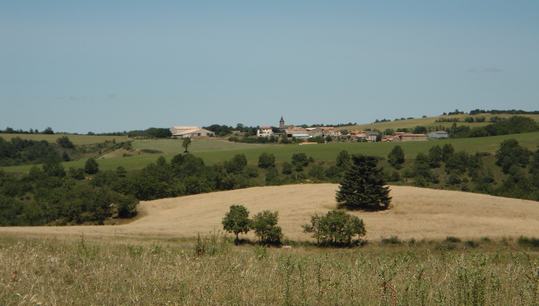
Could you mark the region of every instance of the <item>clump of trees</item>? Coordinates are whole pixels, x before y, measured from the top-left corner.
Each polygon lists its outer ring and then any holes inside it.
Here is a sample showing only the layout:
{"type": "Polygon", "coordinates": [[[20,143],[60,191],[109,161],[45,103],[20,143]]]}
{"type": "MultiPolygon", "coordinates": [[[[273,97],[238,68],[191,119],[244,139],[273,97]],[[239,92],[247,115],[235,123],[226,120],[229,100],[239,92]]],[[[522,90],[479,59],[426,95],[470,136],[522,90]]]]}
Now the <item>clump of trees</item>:
{"type": "Polygon", "coordinates": [[[389,189],[386,185],[382,169],[378,168],[378,158],[360,155],[354,155],[352,158],[352,163],[350,167],[346,172],[344,178],[341,183],[336,197],[339,207],[355,210],[359,209],[366,210],[383,210],[388,208],[390,204],[389,189]]]}
{"type": "Polygon", "coordinates": [[[266,210],[257,214],[251,219],[249,219],[249,212],[243,205],[232,205],[222,221],[223,229],[228,232],[235,234],[235,244],[239,243],[239,234],[242,233],[246,234],[251,230],[253,230],[258,238],[260,243],[272,245],[280,245],[283,237],[281,226],[278,226],[278,212],[273,212],[266,210]]]}
{"type": "Polygon", "coordinates": [[[311,218],[311,223],[303,225],[304,232],[311,233],[313,238],[316,239],[318,245],[345,246],[350,246],[361,241],[361,238],[367,233],[363,222],[359,217],[350,215],[340,210],[333,210],[324,215],[315,214],[311,218]]]}

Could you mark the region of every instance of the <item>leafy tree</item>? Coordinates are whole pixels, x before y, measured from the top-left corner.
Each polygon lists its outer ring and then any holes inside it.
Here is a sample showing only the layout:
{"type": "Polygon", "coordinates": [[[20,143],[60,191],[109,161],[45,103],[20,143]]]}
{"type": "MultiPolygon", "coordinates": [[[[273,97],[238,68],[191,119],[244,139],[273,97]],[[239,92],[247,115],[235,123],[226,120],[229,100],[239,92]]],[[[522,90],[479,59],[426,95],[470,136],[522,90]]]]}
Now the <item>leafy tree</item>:
{"type": "Polygon", "coordinates": [[[379,210],[388,209],[391,199],[389,196],[389,188],[386,186],[382,170],[377,167],[378,160],[374,157],[370,157],[361,155],[354,155],[352,158],[352,164],[345,174],[338,191],[336,197],[339,207],[344,207],[350,209],[379,210]]]}
{"type": "Polygon", "coordinates": [[[396,169],[401,169],[405,161],[405,157],[404,152],[400,145],[395,145],[388,155],[388,162],[396,169]]]}
{"type": "Polygon", "coordinates": [[[73,149],[75,147],[74,145],[67,136],[63,136],[59,138],[56,141],[59,146],[63,148],[69,149],[73,149]]]}
{"type": "Polygon", "coordinates": [[[266,210],[259,213],[254,216],[252,222],[251,227],[255,232],[261,243],[268,244],[280,244],[283,237],[281,227],[277,226],[278,220],[278,212],[273,212],[266,210]]]}
{"type": "Polygon", "coordinates": [[[434,168],[437,168],[441,166],[441,162],[443,161],[443,155],[441,147],[438,145],[431,147],[428,154],[429,162],[430,166],[434,168]]]}
{"type": "Polygon", "coordinates": [[[444,146],[442,148],[442,159],[444,162],[448,162],[447,161],[454,152],[455,151],[452,145],[450,144],[444,144],[444,146]]]}
{"type": "Polygon", "coordinates": [[[273,154],[263,153],[259,156],[258,163],[258,167],[266,169],[275,167],[275,157],[273,154]]]}
{"type": "Polygon", "coordinates": [[[462,151],[459,151],[459,152],[452,154],[446,162],[446,168],[445,166],[446,173],[454,173],[458,175],[464,174],[465,173],[469,163],[469,156],[466,152],[462,151]]]}
{"type": "Polygon", "coordinates": [[[518,141],[514,139],[509,139],[502,142],[499,148],[496,153],[496,164],[501,167],[504,173],[509,173],[509,169],[513,166],[517,166],[524,167],[529,163],[530,152],[525,148],[519,145],[518,141]]]}
{"type": "Polygon", "coordinates": [[[308,173],[309,177],[313,178],[313,179],[321,181],[324,180],[325,176],[325,172],[323,167],[317,163],[310,168],[308,173]]]}
{"type": "Polygon", "coordinates": [[[50,127],[48,127],[41,133],[46,134],[54,134],[54,132],[52,128],[50,127]]]}
{"type": "Polygon", "coordinates": [[[340,151],[336,159],[336,166],[342,169],[348,169],[351,163],[351,158],[349,153],[345,150],[341,151],[340,151]]]}
{"type": "Polygon", "coordinates": [[[284,162],[282,166],[282,173],[288,175],[292,174],[293,170],[293,168],[291,164],[287,162],[284,162]]]}
{"type": "Polygon", "coordinates": [[[421,186],[425,186],[429,184],[427,183],[432,183],[436,182],[436,178],[431,169],[429,162],[429,158],[423,153],[419,153],[416,157],[414,163],[413,170],[415,177],[415,181],[416,185],[421,186]]]}
{"type": "Polygon", "coordinates": [[[69,167],[68,173],[69,177],[70,177],[77,180],[83,180],[85,177],[84,173],[84,169],[80,168],[75,168],[71,167],[70,169],[69,167]]]}
{"type": "Polygon", "coordinates": [[[188,153],[188,149],[191,144],[191,138],[187,138],[189,137],[185,138],[184,137],[182,144],[183,149],[184,147],[184,153],[188,153]]]}
{"type": "Polygon", "coordinates": [[[302,171],[304,167],[308,166],[310,160],[309,159],[305,153],[294,153],[292,156],[292,165],[294,166],[296,171],[302,171]]]}
{"type": "Polygon", "coordinates": [[[47,176],[52,177],[64,177],[66,174],[64,168],[61,163],[55,160],[50,160],[44,164],[43,165],[43,171],[47,176]]]}
{"type": "Polygon", "coordinates": [[[237,154],[230,160],[225,162],[224,166],[226,170],[230,173],[238,174],[242,172],[244,172],[243,171],[247,165],[247,160],[245,155],[243,154],[237,154]]]}
{"type": "Polygon", "coordinates": [[[324,215],[320,215],[316,214],[311,217],[311,223],[303,225],[304,232],[308,233],[312,233],[318,244],[326,244],[346,246],[350,246],[354,237],[360,238],[366,234],[365,226],[362,220],[356,216],[349,215],[343,211],[337,210],[333,210],[324,215]]]}
{"type": "Polygon", "coordinates": [[[222,221],[223,227],[225,231],[230,232],[235,234],[235,242],[238,243],[239,241],[239,233],[246,233],[250,230],[251,222],[249,219],[249,212],[244,206],[240,205],[232,205],[229,210],[226,214],[222,221]]]}
{"type": "Polygon", "coordinates": [[[94,158],[90,158],[86,161],[85,165],[84,170],[87,174],[91,175],[95,174],[99,172],[99,166],[95,159],[94,158]]]}

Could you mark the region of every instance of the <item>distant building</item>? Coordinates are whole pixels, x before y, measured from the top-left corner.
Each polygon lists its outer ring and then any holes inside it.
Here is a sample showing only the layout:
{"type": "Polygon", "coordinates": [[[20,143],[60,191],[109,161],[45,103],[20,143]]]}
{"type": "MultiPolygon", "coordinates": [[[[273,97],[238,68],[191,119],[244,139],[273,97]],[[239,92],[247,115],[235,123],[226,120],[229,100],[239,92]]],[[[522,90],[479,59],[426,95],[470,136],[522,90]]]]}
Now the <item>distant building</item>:
{"type": "Polygon", "coordinates": [[[257,130],[257,137],[270,137],[274,135],[273,128],[270,126],[260,126],[257,130]]]}
{"type": "Polygon", "coordinates": [[[279,129],[284,130],[285,128],[285,122],[283,116],[281,116],[279,123],[279,129]]]}
{"type": "Polygon", "coordinates": [[[300,139],[307,139],[312,137],[310,133],[307,129],[299,127],[289,127],[285,129],[285,133],[287,137],[290,137],[300,139]]]}
{"type": "Polygon", "coordinates": [[[409,141],[427,141],[428,139],[426,134],[417,134],[401,132],[396,132],[394,136],[393,137],[394,141],[404,141],[402,142],[409,141]]]}
{"type": "Polygon", "coordinates": [[[433,139],[444,139],[449,138],[449,134],[445,131],[435,131],[427,134],[428,138],[433,139]]]}
{"type": "Polygon", "coordinates": [[[380,133],[373,131],[368,131],[366,134],[366,141],[371,142],[377,142],[380,136],[380,133]]]}
{"type": "Polygon", "coordinates": [[[207,137],[211,137],[216,135],[211,131],[199,127],[193,126],[175,126],[170,129],[173,138],[188,138],[207,137]]]}

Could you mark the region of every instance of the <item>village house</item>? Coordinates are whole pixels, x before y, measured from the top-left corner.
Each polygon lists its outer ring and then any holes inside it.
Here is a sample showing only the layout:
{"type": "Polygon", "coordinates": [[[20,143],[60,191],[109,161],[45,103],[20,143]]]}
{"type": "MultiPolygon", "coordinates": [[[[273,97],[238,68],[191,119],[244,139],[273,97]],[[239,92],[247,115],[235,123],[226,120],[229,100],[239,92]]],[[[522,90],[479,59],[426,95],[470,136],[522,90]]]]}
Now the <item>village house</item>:
{"type": "Polygon", "coordinates": [[[270,126],[260,126],[257,130],[257,137],[266,137],[268,138],[274,135],[273,128],[270,126]]]}
{"type": "Polygon", "coordinates": [[[449,138],[449,136],[448,132],[444,131],[434,131],[427,134],[428,138],[433,139],[445,139],[449,138]]]}
{"type": "Polygon", "coordinates": [[[208,137],[212,137],[216,135],[211,131],[199,127],[193,126],[175,126],[170,129],[173,138],[187,138],[208,137]]]}

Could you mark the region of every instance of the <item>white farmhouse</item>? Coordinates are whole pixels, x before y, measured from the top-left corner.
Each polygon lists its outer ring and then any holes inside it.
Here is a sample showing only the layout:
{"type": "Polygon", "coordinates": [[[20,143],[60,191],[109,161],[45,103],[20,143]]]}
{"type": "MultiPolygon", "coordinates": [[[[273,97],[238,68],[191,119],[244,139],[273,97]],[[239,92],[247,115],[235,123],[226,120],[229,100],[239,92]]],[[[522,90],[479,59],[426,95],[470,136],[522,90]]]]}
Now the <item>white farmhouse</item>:
{"type": "Polygon", "coordinates": [[[270,126],[260,126],[257,130],[257,137],[266,137],[266,138],[270,137],[274,135],[273,128],[270,126]]]}
{"type": "Polygon", "coordinates": [[[172,137],[179,138],[187,138],[206,137],[210,137],[215,135],[214,133],[208,130],[199,127],[193,126],[175,126],[170,129],[170,130],[172,134],[172,137]]]}

